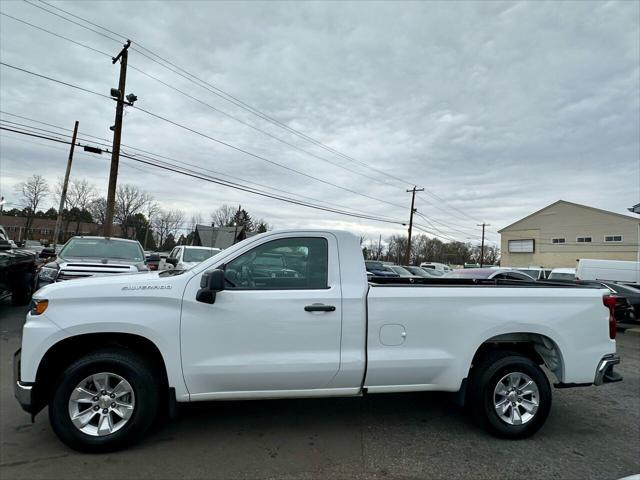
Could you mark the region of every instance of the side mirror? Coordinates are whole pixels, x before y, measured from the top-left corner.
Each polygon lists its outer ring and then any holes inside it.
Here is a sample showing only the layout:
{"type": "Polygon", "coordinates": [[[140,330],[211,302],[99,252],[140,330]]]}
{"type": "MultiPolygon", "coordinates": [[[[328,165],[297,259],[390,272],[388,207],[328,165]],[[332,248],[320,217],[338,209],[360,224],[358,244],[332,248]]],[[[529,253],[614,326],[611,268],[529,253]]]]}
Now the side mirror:
{"type": "Polygon", "coordinates": [[[165,261],[165,262],[174,266],[174,267],[177,266],[178,261],[177,258],[173,257],[168,257],[165,261]]]}
{"type": "Polygon", "coordinates": [[[43,248],[39,255],[39,258],[44,258],[55,257],[56,255],[55,249],[52,247],[46,247],[44,248],[43,248]]]}
{"type": "Polygon", "coordinates": [[[200,302],[212,304],[215,303],[216,293],[225,290],[225,272],[219,268],[205,272],[202,276],[200,282],[200,288],[197,293],[196,300],[200,302]]]}

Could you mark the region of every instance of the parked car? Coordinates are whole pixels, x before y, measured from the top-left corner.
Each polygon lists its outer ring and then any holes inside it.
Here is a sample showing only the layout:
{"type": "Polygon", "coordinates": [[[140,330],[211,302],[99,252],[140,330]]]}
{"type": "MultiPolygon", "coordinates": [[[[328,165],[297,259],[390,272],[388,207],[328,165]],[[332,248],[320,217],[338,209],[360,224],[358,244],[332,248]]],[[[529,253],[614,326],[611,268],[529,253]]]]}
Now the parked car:
{"type": "Polygon", "coordinates": [[[608,289],[612,295],[615,295],[616,303],[614,309],[614,316],[617,322],[631,322],[640,320],[640,290],[629,285],[606,281],[587,280],[587,281],[558,277],[560,278],[551,278],[547,280],[550,282],[556,282],[580,285],[590,285],[608,289]]]}
{"type": "Polygon", "coordinates": [[[518,287],[484,280],[445,278],[409,285],[410,279],[379,277],[380,283],[366,281],[359,236],[336,230],[271,231],[237,243],[191,269],[102,278],[48,285],[37,292],[23,328],[22,347],[14,356],[15,395],[22,407],[33,416],[48,404],[49,420],[59,438],[73,448],[95,452],[122,448],[141,438],[157,417],[167,418],[177,402],[302,397],[353,396],[386,392],[455,391],[460,403],[467,403],[473,416],[493,434],[509,439],[530,436],[543,425],[551,409],[552,391],[544,364],[558,387],[598,385],[623,379],[613,369],[620,359],[616,352],[612,297],[609,291],[594,286],[524,282],[518,287]],[[303,252],[305,267],[297,278],[264,277],[258,281],[251,274],[264,258],[286,251],[303,252]],[[228,278],[231,271],[242,278],[228,278]]]}
{"type": "Polygon", "coordinates": [[[179,270],[186,270],[192,267],[218,253],[223,250],[216,248],[198,246],[176,246],[169,254],[165,262],[172,265],[179,270]]]}
{"type": "Polygon", "coordinates": [[[629,285],[626,285],[614,282],[600,281],[582,281],[579,283],[599,284],[610,290],[620,301],[617,306],[616,317],[617,321],[626,322],[640,321],[640,290],[629,285]]]}
{"type": "Polygon", "coordinates": [[[12,305],[25,305],[29,303],[33,292],[36,267],[35,263],[36,259],[35,253],[27,250],[14,248],[6,236],[4,229],[0,226],[0,294],[11,294],[12,305]]]}
{"type": "Polygon", "coordinates": [[[0,225],[0,234],[9,244],[12,249],[18,248],[18,246],[14,241],[9,238],[9,236],[6,231],[2,225],[0,225]]]}
{"type": "Polygon", "coordinates": [[[427,278],[438,277],[443,275],[441,272],[433,269],[428,269],[416,266],[403,266],[403,268],[407,270],[412,274],[420,277],[427,278]]]}
{"type": "Polygon", "coordinates": [[[376,261],[368,260],[364,262],[366,270],[370,276],[391,277],[399,277],[399,275],[391,270],[386,268],[382,262],[376,261]]]}
{"type": "Polygon", "coordinates": [[[436,262],[422,262],[419,267],[431,269],[445,273],[452,271],[452,268],[445,264],[436,262]]]}
{"type": "Polygon", "coordinates": [[[531,282],[536,280],[534,278],[518,270],[507,268],[468,268],[455,270],[444,275],[444,277],[449,278],[487,279],[492,280],[496,279],[507,280],[518,280],[531,282]]]}
{"type": "Polygon", "coordinates": [[[604,280],[617,282],[640,283],[640,262],[634,261],[600,260],[590,259],[579,259],[576,270],[576,278],[580,280],[604,280]]]}
{"type": "Polygon", "coordinates": [[[36,255],[39,255],[45,247],[39,241],[31,240],[25,240],[24,242],[23,249],[32,251],[36,253],[36,255]]]}
{"type": "Polygon", "coordinates": [[[576,268],[553,268],[551,272],[548,277],[549,280],[559,280],[557,279],[566,280],[576,280],[576,268]]]}
{"type": "MultiPolygon", "coordinates": [[[[148,271],[142,247],[138,241],[111,237],[83,236],[76,236],[68,240],[54,260],[47,263],[40,269],[37,279],[37,288],[56,282],[96,276],[107,276],[148,271]]],[[[54,253],[51,248],[42,253],[54,253]]]]}

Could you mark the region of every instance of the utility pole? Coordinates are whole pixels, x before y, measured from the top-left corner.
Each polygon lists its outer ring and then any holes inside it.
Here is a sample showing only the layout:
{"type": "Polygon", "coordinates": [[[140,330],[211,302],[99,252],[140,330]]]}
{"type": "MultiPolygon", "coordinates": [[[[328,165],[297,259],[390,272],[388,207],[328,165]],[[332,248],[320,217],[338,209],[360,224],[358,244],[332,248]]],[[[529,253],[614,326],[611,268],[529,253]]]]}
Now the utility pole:
{"type": "Polygon", "coordinates": [[[413,215],[415,211],[414,205],[415,201],[415,195],[417,191],[424,191],[424,188],[418,188],[415,186],[411,189],[406,190],[406,192],[411,192],[412,196],[410,212],[410,217],[408,231],[408,240],[406,253],[405,264],[409,265],[410,261],[411,243],[412,235],[412,231],[413,215]]]}
{"type": "Polygon", "coordinates": [[[128,55],[128,49],[131,43],[129,39],[117,56],[112,58],[113,65],[120,59],[120,73],[117,93],[112,88],[111,95],[115,97],[117,103],[114,127],[113,128],[114,134],[113,138],[112,153],[105,217],[104,236],[108,237],[112,236],[112,228],[114,212],[120,149],[122,125],[124,107],[127,63],[128,55]]]}
{"type": "Polygon", "coordinates": [[[54,230],[53,245],[54,250],[55,250],[59,237],[61,228],[63,211],[66,200],[68,185],[72,163],[77,134],[79,125],[79,121],[75,121],[74,129],[70,149],[61,195],[58,213],[54,230]]]}
{"type": "Polygon", "coordinates": [[[477,224],[477,226],[481,226],[482,228],[481,252],[480,259],[480,265],[481,269],[483,267],[484,255],[484,251],[485,231],[485,227],[490,226],[490,224],[483,223],[481,224],[477,224]]]}

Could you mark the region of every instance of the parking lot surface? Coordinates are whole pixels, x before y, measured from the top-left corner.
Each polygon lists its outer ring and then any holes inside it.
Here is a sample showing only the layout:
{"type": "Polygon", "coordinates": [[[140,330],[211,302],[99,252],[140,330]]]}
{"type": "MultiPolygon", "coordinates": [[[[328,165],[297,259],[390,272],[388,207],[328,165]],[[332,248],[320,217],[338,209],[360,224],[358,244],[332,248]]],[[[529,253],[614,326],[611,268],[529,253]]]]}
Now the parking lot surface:
{"type": "Polygon", "coordinates": [[[13,308],[6,302],[0,302],[0,475],[1,479],[74,478],[108,479],[123,478],[218,478],[223,479],[302,478],[379,478],[584,479],[614,479],[640,472],[640,337],[619,333],[617,346],[623,361],[617,369],[624,377],[624,382],[610,385],[554,391],[554,402],[548,422],[536,436],[526,440],[510,441],[493,438],[480,429],[444,393],[385,395],[351,398],[207,403],[182,406],[177,419],[154,429],[142,443],[125,451],[101,455],[79,454],[59,442],[49,426],[46,410],[40,413],[33,424],[13,398],[11,355],[18,347],[26,308],[13,308]]]}

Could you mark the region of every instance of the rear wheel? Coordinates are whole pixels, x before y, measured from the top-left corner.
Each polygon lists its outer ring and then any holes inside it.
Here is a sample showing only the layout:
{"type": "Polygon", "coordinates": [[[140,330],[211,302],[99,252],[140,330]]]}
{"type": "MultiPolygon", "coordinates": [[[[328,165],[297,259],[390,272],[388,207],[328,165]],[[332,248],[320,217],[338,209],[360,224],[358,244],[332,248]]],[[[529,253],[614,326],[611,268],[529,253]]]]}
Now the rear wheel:
{"type": "Polygon", "coordinates": [[[550,384],[543,370],[533,360],[514,352],[499,351],[490,353],[474,365],[468,398],[470,408],[476,420],[485,428],[494,435],[505,438],[526,438],[541,428],[549,414],[552,398],[550,384]]]}
{"type": "Polygon", "coordinates": [[[78,360],[68,367],[59,378],[49,408],[50,422],[55,432],[64,443],[77,450],[93,452],[102,452],[120,449],[139,440],[156,418],[160,394],[153,370],[145,359],[128,350],[119,348],[94,352],[78,360]]]}

